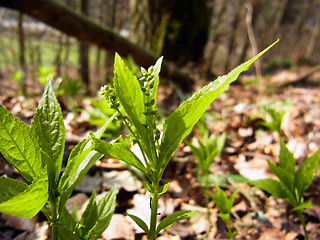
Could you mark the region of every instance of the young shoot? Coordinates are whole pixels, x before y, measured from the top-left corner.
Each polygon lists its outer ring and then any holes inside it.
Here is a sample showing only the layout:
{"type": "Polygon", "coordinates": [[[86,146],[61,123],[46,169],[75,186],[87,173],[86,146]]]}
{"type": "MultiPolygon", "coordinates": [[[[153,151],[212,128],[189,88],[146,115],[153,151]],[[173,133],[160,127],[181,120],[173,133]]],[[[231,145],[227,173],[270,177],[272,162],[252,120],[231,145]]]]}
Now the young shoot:
{"type": "Polygon", "coordinates": [[[230,239],[232,239],[236,236],[237,232],[236,231],[232,231],[232,227],[230,221],[231,214],[231,210],[233,206],[236,195],[238,191],[238,190],[232,193],[232,195],[228,198],[227,194],[218,186],[217,185],[215,192],[211,197],[212,199],[215,203],[219,210],[218,216],[225,222],[227,229],[227,234],[230,239]]]}
{"type": "Polygon", "coordinates": [[[148,69],[141,68],[142,77],[138,80],[118,54],[115,55],[113,86],[107,86],[102,88],[100,92],[101,97],[109,102],[109,106],[117,112],[117,119],[123,122],[130,132],[130,136],[120,137],[115,141],[111,143],[103,141],[91,135],[93,146],[95,150],[108,156],[116,158],[123,161],[139,170],[145,177],[144,186],[151,196],[150,205],[151,214],[149,223],[146,223],[136,216],[129,215],[146,234],[149,240],[155,240],[160,232],[162,230],[170,226],[176,222],[194,215],[198,211],[178,211],[166,217],[158,225],[157,220],[159,214],[158,209],[158,203],[160,196],[168,190],[169,184],[162,186],[160,184],[163,174],[172,156],[180,144],[191,131],[194,126],[215,98],[225,91],[232,82],[235,81],[240,73],[248,69],[250,65],[273,45],[272,45],[253,58],[237,67],[227,75],[220,77],[197,92],[184,102],[164,121],[162,134],[157,125],[158,112],[156,106],[157,91],[159,83],[159,75],[162,61],[162,57],[152,66],[148,69]],[[129,142],[138,145],[142,154],[142,160],[131,151],[129,142]],[[130,141],[123,140],[129,137],[130,141]]]}
{"type": "Polygon", "coordinates": [[[308,233],[307,231],[303,213],[304,209],[308,208],[312,208],[311,200],[305,201],[303,197],[304,193],[312,182],[315,175],[318,169],[319,165],[320,153],[320,149],[310,157],[304,160],[302,164],[298,168],[292,153],[288,150],[285,144],[281,138],[280,140],[280,147],[279,162],[278,166],[269,161],[268,160],[268,165],[271,172],[276,175],[279,181],[272,179],[264,179],[253,181],[251,181],[252,184],[266,191],[276,198],[285,200],[291,205],[293,209],[298,215],[304,230],[305,234],[305,239],[308,240],[308,233]]]}

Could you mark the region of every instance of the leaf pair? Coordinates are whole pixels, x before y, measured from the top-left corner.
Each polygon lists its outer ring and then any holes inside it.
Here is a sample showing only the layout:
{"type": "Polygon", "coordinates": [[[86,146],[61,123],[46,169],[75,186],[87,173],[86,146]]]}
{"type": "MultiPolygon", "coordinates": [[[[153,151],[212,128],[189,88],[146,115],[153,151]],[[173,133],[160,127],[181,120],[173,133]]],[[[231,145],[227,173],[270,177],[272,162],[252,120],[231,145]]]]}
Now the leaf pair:
{"type": "Polygon", "coordinates": [[[274,197],[288,201],[294,210],[302,212],[306,208],[312,208],[311,201],[305,202],[302,196],[312,182],[315,175],[318,169],[320,156],[320,149],[315,153],[304,161],[296,171],[296,164],[294,158],[292,154],[287,148],[285,144],[281,138],[280,143],[279,165],[278,166],[268,161],[268,165],[271,172],[276,175],[279,181],[272,179],[263,179],[250,182],[260,188],[270,193],[274,197]]]}
{"type": "Polygon", "coordinates": [[[234,191],[230,197],[228,198],[227,194],[218,186],[217,186],[214,194],[212,195],[211,196],[212,200],[214,201],[220,212],[218,215],[226,222],[228,223],[230,220],[231,209],[232,209],[235,198],[238,191],[239,190],[234,191]]]}
{"type": "MultiPolygon", "coordinates": [[[[175,223],[184,219],[190,218],[191,217],[197,213],[199,212],[197,211],[190,211],[184,210],[186,211],[177,211],[161,220],[157,227],[155,232],[155,236],[157,236],[160,232],[161,231],[171,226],[175,223]]],[[[150,230],[146,223],[136,216],[130,214],[126,214],[147,234],[147,235],[150,239],[150,230]]]]}

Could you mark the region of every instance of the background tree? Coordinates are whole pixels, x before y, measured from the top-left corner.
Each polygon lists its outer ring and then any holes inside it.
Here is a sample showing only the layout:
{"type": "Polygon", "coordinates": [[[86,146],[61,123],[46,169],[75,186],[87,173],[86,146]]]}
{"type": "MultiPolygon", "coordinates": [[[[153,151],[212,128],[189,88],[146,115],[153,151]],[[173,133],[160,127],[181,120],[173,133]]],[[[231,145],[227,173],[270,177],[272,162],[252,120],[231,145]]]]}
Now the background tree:
{"type": "Polygon", "coordinates": [[[172,12],[172,14],[167,25],[165,38],[164,41],[162,53],[167,59],[172,60],[181,64],[184,64],[189,61],[195,62],[201,60],[203,55],[203,51],[208,38],[208,32],[210,21],[210,13],[207,8],[207,0],[201,0],[195,1],[191,0],[176,0],[172,12]]]}
{"type": "Polygon", "coordinates": [[[20,71],[22,72],[21,79],[19,79],[21,87],[22,94],[25,95],[27,94],[26,89],[26,81],[27,69],[25,53],[25,37],[23,25],[23,13],[19,11],[18,13],[18,17],[17,26],[18,30],[19,48],[19,61],[20,71]]]}
{"type": "MultiPolygon", "coordinates": [[[[90,83],[89,74],[89,46],[87,43],[80,40],[79,45],[79,64],[80,68],[79,69],[81,78],[83,82],[87,87],[87,91],[90,83]]],[[[89,11],[88,6],[88,0],[81,0],[80,3],[80,10],[83,15],[88,16],[89,11]]]]}

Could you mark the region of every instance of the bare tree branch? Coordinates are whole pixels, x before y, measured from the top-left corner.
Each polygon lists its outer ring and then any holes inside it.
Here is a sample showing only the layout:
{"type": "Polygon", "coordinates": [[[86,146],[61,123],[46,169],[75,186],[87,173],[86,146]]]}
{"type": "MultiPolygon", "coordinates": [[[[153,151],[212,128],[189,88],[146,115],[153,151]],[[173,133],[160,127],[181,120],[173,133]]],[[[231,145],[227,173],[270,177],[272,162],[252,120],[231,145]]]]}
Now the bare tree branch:
{"type": "MultiPolygon", "coordinates": [[[[88,18],[77,13],[53,0],[0,0],[0,6],[18,10],[59,30],[69,35],[77,38],[81,40],[98,46],[113,52],[117,52],[122,56],[131,55],[137,64],[146,67],[152,65],[156,62],[157,57],[140,47],[127,40],[127,39],[119,35],[104,27],[100,26],[88,18]]],[[[186,89],[190,88],[190,85],[195,81],[187,74],[180,71],[170,63],[164,61],[161,72],[162,76],[169,78],[186,89]]]]}

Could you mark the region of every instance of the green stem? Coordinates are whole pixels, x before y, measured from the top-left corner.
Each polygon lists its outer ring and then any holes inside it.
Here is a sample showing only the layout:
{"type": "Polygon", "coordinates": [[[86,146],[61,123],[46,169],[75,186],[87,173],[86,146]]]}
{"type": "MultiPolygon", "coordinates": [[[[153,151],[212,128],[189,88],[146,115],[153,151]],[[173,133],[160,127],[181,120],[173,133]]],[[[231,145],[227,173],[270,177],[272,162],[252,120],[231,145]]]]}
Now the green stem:
{"type": "MultiPolygon", "coordinates": [[[[54,240],[58,240],[58,233],[57,224],[56,224],[58,220],[57,209],[57,200],[55,196],[51,196],[49,199],[49,203],[51,211],[51,221],[52,231],[52,235],[51,239],[54,240]]],[[[51,193],[50,195],[52,195],[51,193]]]]}
{"type": "Polygon", "coordinates": [[[303,212],[298,212],[298,215],[302,225],[303,225],[303,227],[305,235],[305,240],[309,240],[308,236],[308,232],[307,231],[304,217],[303,212]]]}
{"type": "Polygon", "coordinates": [[[209,203],[209,173],[205,172],[204,177],[205,183],[204,181],[204,186],[205,202],[205,206],[208,210],[209,213],[209,207],[208,209],[209,203]]]}
{"type": "MultiPolygon", "coordinates": [[[[140,149],[143,156],[144,161],[146,165],[146,167],[149,173],[151,173],[151,169],[150,168],[146,157],[140,142],[137,137],[135,133],[133,131],[131,127],[128,123],[128,122],[124,120],[123,122],[132,135],[137,141],[137,143],[140,149]]],[[[121,117],[122,116],[123,116],[119,108],[115,108],[115,109],[121,117]]]]}
{"type": "Polygon", "coordinates": [[[230,222],[228,222],[230,221],[226,222],[227,232],[227,234],[230,239],[234,239],[234,236],[230,222]]]}
{"type": "Polygon", "coordinates": [[[156,193],[154,194],[152,194],[151,203],[151,213],[150,224],[150,228],[149,233],[148,240],[154,240],[157,238],[156,233],[158,210],[158,206],[159,196],[157,192],[158,191],[158,187],[156,187],[155,190],[156,193]]]}

